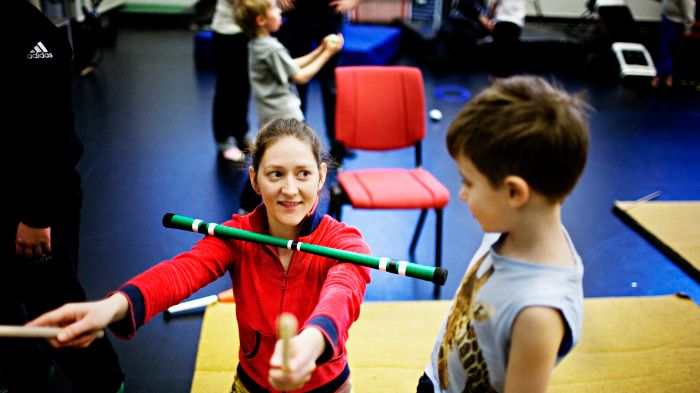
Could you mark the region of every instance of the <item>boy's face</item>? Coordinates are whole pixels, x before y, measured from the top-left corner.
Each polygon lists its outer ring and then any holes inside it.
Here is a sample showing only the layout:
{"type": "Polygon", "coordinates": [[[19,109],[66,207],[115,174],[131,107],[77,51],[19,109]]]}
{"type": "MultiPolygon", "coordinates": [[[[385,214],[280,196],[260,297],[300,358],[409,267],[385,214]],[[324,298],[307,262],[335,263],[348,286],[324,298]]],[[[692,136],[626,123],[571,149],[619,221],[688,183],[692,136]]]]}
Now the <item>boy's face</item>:
{"type": "Polygon", "coordinates": [[[469,158],[460,155],[456,161],[460,173],[462,178],[462,185],[459,196],[468,206],[470,211],[481,227],[484,232],[504,232],[508,230],[505,227],[505,220],[503,215],[509,207],[508,202],[508,192],[505,186],[494,188],[485,175],[477,169],[477,168],[469,158]]]}
{"type": "Polygon", "coordinates": [[[270,5],[264,18],[264,28],[271,33],[277,32],[280,28],[282,23],[281,13],[282,13],[281,9],[278,6],[276,0],[271,0],[270,5]]]}

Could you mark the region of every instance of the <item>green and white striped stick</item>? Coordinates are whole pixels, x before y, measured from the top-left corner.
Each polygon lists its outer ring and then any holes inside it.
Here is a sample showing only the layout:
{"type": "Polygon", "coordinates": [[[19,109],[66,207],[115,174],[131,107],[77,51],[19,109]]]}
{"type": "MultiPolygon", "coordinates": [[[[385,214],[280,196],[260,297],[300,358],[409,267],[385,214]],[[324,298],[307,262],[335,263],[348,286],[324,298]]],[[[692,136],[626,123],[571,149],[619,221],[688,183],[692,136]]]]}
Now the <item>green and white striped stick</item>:
{"type": "Polygon", "coordinates": [[[214,236],[222,238],[230,238],[258,243],[327,257],[396,274],[433,282],[439,285],[444,285],[448,274],[447,270],[441,267],[434,267],[382,257],[371,256],[354,252],[290,240],[239,229],[171,213],[167,213],[163,218],[163,223],[165,227],[185,230],[214,236]]]}

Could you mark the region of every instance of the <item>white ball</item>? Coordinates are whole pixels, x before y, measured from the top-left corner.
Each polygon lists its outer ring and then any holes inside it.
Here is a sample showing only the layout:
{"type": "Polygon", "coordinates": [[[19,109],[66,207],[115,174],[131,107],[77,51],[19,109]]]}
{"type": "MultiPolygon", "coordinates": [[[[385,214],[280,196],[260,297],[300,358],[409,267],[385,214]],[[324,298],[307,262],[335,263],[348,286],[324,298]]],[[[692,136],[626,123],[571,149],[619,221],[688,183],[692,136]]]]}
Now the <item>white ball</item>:
{"type": "Polygon", "coordinates": [[[430,119],[434,121],[438,121],[442,119],[442,114],[440,110],[436,109],[433,109],[429,111],[429,115],[430,119]]]}
{"type": "Polygon", "coordinates": [[[335,34],[331,34],[330,33],[329,38],[328,42],[332,45],[335,46],[337,45],[339,41],[339,37],[335,34]]]}

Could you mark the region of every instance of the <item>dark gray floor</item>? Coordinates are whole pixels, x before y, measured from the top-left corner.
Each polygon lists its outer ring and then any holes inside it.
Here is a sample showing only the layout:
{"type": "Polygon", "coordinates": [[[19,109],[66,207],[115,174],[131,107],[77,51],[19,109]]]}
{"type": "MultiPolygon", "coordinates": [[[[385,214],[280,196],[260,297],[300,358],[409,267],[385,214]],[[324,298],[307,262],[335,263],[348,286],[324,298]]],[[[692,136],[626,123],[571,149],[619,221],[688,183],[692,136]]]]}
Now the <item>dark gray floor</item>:
{"type": "MultiPolygon", "coordinates": [[[[214,82],[213,73],[193,67],[193,32],[185,29],[149,29],[129,28],[120,30],[115,47],[106,49],[96,72],[75,82],[75,101],[78,131],[86,144],[86,153],[80,164],[85,189],[80,274],[90,297],[99,297],[149,267],[190,247],[199,235],[161,227],[162,214],[172,212],[216,222],[223,221],[238,209],[240,189],[245,175],[241,168],[218,166],[210,124],[214,82]]],[[[547,69],[538,71],[559,81],[570,91],[586,90],[596,110],[591,118],[591,151],[588,165],[579,185],[563,206],[564,221],[585,263],[585,295],[589,297],[654,295],[684,292],[700,300],[700,285],[610,213],[614,200],[633,200],[659,190],[662,200],[700,200],[700,100],[697,94],[652,94],[616,83],[599,83],[572,71],[550,75],[547,69]]],[[[453,198],[445,213],[443,264],[451,272],[441,297],[451,298],[469,258],[481,240],[479,228],[458,198],[460,179],[444,145],[445,128],[463,104],[440,101],[434,94],[436,88],[451,84],[477,92],[488,84],[488,72],[476,70],[435,76],[424,71],[428,109],[441,109],[445,120],[429,124],[424,153],[425,167],[448,187],[453,198]]],[[[129,342],[114,340],[128,378],[127,392],[189,392],[201,321],[200,316],[165,321],[157,316],[129,342]]],[[[346,207],[342,218],[361,230],[376,255],[406,259],[411,234],[418,214],[410,211],[355,211],[346,207]]],[[[368,288],[366,301],[431,299],[431,284],[373,271],[373,282],[368,288]]],[[[401,165],[412,160],[410,151],[391,154],[361,153],[345,164],[351,168],[378,165],[401,165]]],[[[430,214],[418,248],[416,262],[432,265],[434,216],[430,214]]],[[[308,122],[324,135],[318,88],[312,83],[308,122]]],[[[227,288],[226,277],[201,290],[195,297],[216,293],[227,288]]],[[[411,59],[399,59],[402,64],[413,64],[411,59]]]]}

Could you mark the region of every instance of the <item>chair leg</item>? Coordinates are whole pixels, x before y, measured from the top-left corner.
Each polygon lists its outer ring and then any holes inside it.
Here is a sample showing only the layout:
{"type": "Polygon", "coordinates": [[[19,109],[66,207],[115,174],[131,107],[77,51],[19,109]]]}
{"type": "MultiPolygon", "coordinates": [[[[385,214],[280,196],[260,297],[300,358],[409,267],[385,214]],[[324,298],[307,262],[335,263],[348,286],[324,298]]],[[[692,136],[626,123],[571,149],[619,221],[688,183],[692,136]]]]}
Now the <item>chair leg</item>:
{"type": "MultiPolygon", "coordinates": [[[[435,249],[435,267],[441,267],[442,265],[441,261],[442,255],[442,226],[443,213],[442,209],[435,209],[436,215],[436,240],[435,249]]],[[[437,300],[440,298],[440,294],[441,286],[435,283],[434,292],[434,299],[437,300]]]]}
{"type": "Polygon", "coordinates": [[[329,210],[328,214],[332,217],[336,219],[337,221],[341,221],[341,216],[343,200],[343,193],[338,185],[332,185],[331,188],[330,193],[329,210]]]}
{"type": "Polygon", "coordinates": [[[416,262],[415,255],[415,249],[417,245],[418,240],[427,215],[427,209],[422,209],[421,213],[413,235],[409,250],[409,256],[411,262],[416,262]]]}
{"type": "Polygon", "coordinates": [[[337,198],[331,196],[328,207],[328,215],[337,220],[336,214],[337,214],[338,207],[337,198]]]}

